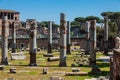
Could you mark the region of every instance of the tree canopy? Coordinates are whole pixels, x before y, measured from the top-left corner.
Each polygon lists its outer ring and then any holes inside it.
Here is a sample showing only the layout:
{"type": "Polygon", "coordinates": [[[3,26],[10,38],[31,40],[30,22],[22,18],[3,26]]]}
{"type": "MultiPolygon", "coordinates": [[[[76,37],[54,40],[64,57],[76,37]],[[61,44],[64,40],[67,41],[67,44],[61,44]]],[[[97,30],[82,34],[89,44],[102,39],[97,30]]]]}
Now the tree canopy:
{"type": "Polygon", "coordinates": [[[104,16],[108,16],[108,17],[114,13],[109,11],[107,12],[102,12],[101,15],[104,16]]]}
{"type": "Polygon", "coordinates": [[[85,18],[87,20],[85,21],[96,20],[98,23],[100,20],[100,18],[96,16],[89,16],[85,18]]]}
{"type": "Polygon", "coordinates": [[[80,23],[76,21],[72,21],[71,24],[71,26],[80,26],[80,23]]]}
{"type": "Polygon", "coordinates": [[[78,22],[83,23],[86,21],[84,17],[78,17],[74,19],[74,20],[78,22]]]}

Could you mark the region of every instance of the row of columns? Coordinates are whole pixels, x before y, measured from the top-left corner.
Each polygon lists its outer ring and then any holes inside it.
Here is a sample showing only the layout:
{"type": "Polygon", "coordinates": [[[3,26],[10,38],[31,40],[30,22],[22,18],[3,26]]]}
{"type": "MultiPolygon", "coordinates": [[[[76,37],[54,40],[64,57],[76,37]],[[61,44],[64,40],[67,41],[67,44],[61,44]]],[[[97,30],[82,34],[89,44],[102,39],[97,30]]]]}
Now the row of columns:
{"type": "MultiPolygon", "coordinates": [[[[62,66],[60,67],[65,66],[66,66],[66,53],[67,53],[71,54],[70,53],[70,22],[67,22],[67,28],[66,25],[65,14],[61,13],[60,16],[60,61],[59,66],[62,66]],[[68,40],[67,43],[69,45],[66,45],[66,38],[68,40]],[[66,52],[66,48],[67,48],[67,52],[66,52]],[[67,36],[68,33],[68,38],[67,36]],[[67,29],[68,27],[68,31],[67,29]]],[[[29,22],[31,24],[30,29],[30,42],[31,40],[30,47],[30,66],[36,66],[37,65],[36,62],[36,28],[37,24],[35,20],[33,20],[29,22]]],[[[49,27],[48,25],[49,30],[48,41],[48,54],[50,54],[51,56],[52,52],[52,21],[49,21],[49,27]]]]}
{"type": "MultiPolygon", "coordinates": [[[[3,16],[2,19],[2,57],[1,64],[8,65],[8,42],[9,30],[9,26],[10,24],[8,22],[8,17],[7,16],[3,16]]],[[[13,38],[12,47],[12,53],[15,53],[16,51],[16,32],[17,22],[14,22],[10,25],[12,25],[12,40],[13,38]]]]}
{"type": "MultiPolygon", "coordinates": [[[[60,54],[60,64],[58,65],[62,66],[65,66],[66,64],[66,39],[67,30],[66,25],[65,14],[62,13],[60,19],[61,19],[60,22],[61,20],[60,25],[60,51],[61,49],[60,54]]],[[[30,51],[30,65],[36,65],[36,48],[37,50],[36,43],[36,30],[37,24],[35,20],[31,20],[30,23],[30,44],[31,42],[30,51]]],[[[8,60],[7,56],[8,48],[7,50],[8,46],[8,39],[7,41],[8,37],[8,25],[7,16],[5,16],[2,21],[3,21],[2,24],[2,36],[3,34],[2,41],[3,41],[2,44],[2,59],[1,63],[9,64],[8,63],[7,58],[8,60]]],[[[96,64],[96,54],[95,56],[96,52],[95,50],[96,48],[96,26],[95,28],[96,24],[96,21],[91,21],[90,24],[91,25],[90,28],[90,56],[91,54],[90,59],[91,63],[89,64],[96,64]]],[[[16,40],[16,35],[15,30],[16,25],[17,24],[13,23],[14,24],[13,31],[13,40],[14,44],[13,45],[13,50],[11,51],[15,52],[16,40]]],[[[50,28],[49,34],[50,32],[49,41],[49,46],[51,46],[52,42],[52,28],[50,28]]],[[[70,42],[69,39],[70,41],[69,37],[70,38],[69,36],[68,38],[68,43],[70,48],[70,42]]],[[[69,31],[70,31],[70,30],[68,26],[68,33],[69,35],[70,36],[69,31]]],[[[51,53],[51,49],[47,49],[49,50],[47,51],[51,53]]],[[[52,26],[52,22],[50,22],[50,27],[52,26]]],[[[69,27],[69,23],[69,22],[67,23],[69,27]]],[[[87,30],[88,32],[86,33],[89,33],[89,30],[87,30]]],[[[89,36],[88,34],[87,39],[89,36]]]]}
{"type": "Polygon", "coordinates": [[[91,72],[89,73],[96,73],[94,74],[99,73],[101,73],[101,71],[97,65],[96,62],[96,20],[90,20],[92,21],[87,21],[87,25],[86,32],[87,36],[86,34],[86,52],[89,53],[90,53],[90,54],[89,61],[90,59],[89,65],[92,66],[91,72]]]}
{"type": "MultiPolygon", "coordinates": [[[[61,51],[60,52],[60,66],[66,66],[66,47],[67,49],[67,53],[71,54],[70,53],[70,22],[67,22],[67,24],[69,25],[66,27],[65,15],[63,14],[61,14],[61,18],[60,29],[61,32],[60,33],[61,37],[60,35],[60,44],[61,42],[60,47],[61,51]],[[67,46],[66,43],[66,34],[68,34],[67,41],[67,46]],[[68,32],[67,30],[67,27],[69,27],[68,28],[68,32]]],[[[30,38],[30,64],[31,66],[35,66],[37,65],[36,62],[36,55],[37,51],[36,40],[36,33],[37,33],[36,31],[37,23],[35,19],[31,19],[29,20],[30,28],[30,34],[29,32],[30,36],[29,34],[30,38]]],[[[9,29],[8,20],[7,22],[8,19],[6,15],[4,18],[3,16],[2,25],[2,59],[1,64],[8,64],[8,56],[7,58],[8,50],[8,32],[9,34],[8,30],[9,31],[8,27],[9,29]]],[[[18,26],[16,22],[13,22],[12,25],[12,32],[13,42],[12,53],[15,53],[16,51],[16,27],[18,26]]],[[[51,54],[52,52],[52,21],[50,21],[49,24],[49,30],[48,45],[48,53],[51,54]]]]}
{"type": "MultiPolygon", "coordinates": [[[[107,55],[108,55],[108,17],[106,15],[104,18],[104,45],[103,43],[104,50],[104,54],[107,55]]],[[[90,25],[92,25],[90,21],[86,21],[86,25],[87,23],[86,28],[86,54],[89,54],[90,52],[90,37],[91,39],[90,32],[90,28],[91,30],[90,25]]],[[[95,24],[96,24],[96,23],[95,22],[95,24]]],[[[95,32],[95,34],[96,34],[96,33],[95,32]]]]}

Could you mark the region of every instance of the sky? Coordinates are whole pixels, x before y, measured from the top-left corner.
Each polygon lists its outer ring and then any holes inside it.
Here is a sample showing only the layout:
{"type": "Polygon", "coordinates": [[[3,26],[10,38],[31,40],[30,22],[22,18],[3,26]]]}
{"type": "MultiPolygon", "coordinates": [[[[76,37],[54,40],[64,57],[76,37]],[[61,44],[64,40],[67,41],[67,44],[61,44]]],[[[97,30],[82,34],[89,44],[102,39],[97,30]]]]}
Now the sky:
{"type": "Polygon", "coordinates": [[[73,18],[79,17],[94,16],[92,15],[102,18],[102,16],[100,14],[103,12],[110,11],[117,12],[115,11],[120,11],[120,0],[0,0],[0,9],[5,9],[14,10],[20,12],[20,20],[22,21],[26,21],[26,19],[36,19],[38,21],[54,21],[54,22],[59,24],[60,20],[60,13],[65,13],[66,17],[67,22],[68,21],[72,21],[75,19],[73,18]]]}

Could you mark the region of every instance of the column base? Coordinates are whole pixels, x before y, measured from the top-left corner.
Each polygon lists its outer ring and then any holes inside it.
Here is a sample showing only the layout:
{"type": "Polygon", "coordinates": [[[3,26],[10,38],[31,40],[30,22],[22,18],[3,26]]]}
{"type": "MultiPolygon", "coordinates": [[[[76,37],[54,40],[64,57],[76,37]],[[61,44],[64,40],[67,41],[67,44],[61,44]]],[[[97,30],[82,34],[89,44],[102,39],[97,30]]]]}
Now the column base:
{"type": "Polygon", "coordinates": [[[94,61],[90,60],[89,65],[92,66],[92,67],[96,65],[96,61],[94,61]]]}
{"type": "Polygon", "coordinates": [[[28,65],[33,66],[37,66],[36,61],[36,54],[34,53],[30,53],[30,64],[28,65]]]}
{"type": "Polygon", "coordinates": [[[60,67],[66,67],[67,66],[66,62],[62,62],[64,63],[60,63],[59,66],[60,67]]]}
{"type": "Polygon", "coordinates": [[[94,65],[89,73],[94,74],[100,74],[101,72],[101,71],[97,65],[95,65],[95,67],[94,65]]]}
{"type": "Polygon", "coordinates": [[[35,63],[30,63],[29,66],[37,66],[37,64],[35,63]]]}
{"type": "Polygon", "coordinates": [[[8,61],[1,61],[1,65],[9,65],[8,61]]]}

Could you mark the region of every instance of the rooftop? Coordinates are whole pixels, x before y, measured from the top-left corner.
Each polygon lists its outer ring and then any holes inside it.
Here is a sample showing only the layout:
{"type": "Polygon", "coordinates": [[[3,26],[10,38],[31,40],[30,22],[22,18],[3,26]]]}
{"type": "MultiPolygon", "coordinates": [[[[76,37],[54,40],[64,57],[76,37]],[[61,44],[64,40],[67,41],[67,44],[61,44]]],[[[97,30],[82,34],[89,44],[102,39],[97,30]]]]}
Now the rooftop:
{"type": "Polygon", "coordinates": [[[19,15],[19,12],[13,10],[1,9],[0,8],[0,12],[7,12],[14,13],[18,13],[19,15]]]}

